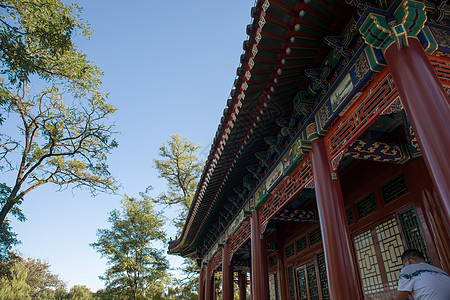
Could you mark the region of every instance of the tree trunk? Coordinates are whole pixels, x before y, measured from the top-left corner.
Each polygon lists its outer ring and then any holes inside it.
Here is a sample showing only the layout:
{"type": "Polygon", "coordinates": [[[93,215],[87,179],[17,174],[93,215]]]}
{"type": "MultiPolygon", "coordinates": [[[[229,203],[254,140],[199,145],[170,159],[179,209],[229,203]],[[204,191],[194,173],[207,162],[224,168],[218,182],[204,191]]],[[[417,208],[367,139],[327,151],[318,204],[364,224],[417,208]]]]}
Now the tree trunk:
{"type": "Polygon", "coordinates": [[[17,203],[16,198],[17,200],[17,193],[20,187],[15,186],[11,193],[8,197],[8,199],[5,205],[1,208],[0,215],[0,227],[2,226],[6,217],[6,216],[15,204],[17,203]]]}

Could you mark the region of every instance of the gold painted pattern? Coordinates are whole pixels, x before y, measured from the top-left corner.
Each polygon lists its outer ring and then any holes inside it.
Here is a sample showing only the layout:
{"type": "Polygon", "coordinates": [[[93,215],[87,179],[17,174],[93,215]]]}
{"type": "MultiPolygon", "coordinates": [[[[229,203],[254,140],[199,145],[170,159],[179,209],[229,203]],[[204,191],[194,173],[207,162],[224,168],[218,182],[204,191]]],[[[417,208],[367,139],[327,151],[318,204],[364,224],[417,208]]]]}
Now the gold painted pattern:
{"type": "Polygon", "coordinates": [[[370,70],[370,67],[366,57],[365,53],[362,53],[355,62],[354,65],[354,69],[355,77],[357,80],[357,81],[354,85],[356,86],[364,77],[370,70]]]}
{"type": "Polygon", "coordinates": [[[211,269],[213,273],[216,269],[218,269],[222,264],[222,250],[221,250],[212,258],[211,263],[211,269]]]}
{"type": "Polygon", "coordinates": [[[450,48],[450,33],[446,30],[443,29],[430,26],[429,27],[435,39],[439,46],[444,46],[442,47],[450,48]]]}
{"type": "Polygon", "coordinates": [[[260,211],[260,219],[261,227],[264,228],[272,217],[282,210],[287,203],[293,197],[299,192],[304,189],[307,183],[309,183],[313,176],[312,171],[310,159],[309,154],[292,173],[288,176],[284,180],[283,184],[279,185],[281,187],[274,191],[268,200],[261,206],[260,211]]]}

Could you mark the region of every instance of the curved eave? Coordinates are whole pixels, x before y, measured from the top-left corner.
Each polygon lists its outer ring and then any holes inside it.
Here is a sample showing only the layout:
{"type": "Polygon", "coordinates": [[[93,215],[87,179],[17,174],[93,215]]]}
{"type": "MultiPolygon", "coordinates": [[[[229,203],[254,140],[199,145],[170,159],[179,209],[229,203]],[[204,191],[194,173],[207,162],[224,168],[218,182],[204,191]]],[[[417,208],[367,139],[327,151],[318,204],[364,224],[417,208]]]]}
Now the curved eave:
{"type": "Polygon", "coordinates": [[[230,196],[236,195],[234,188],[242,186],[243,177],[249,173],[246,166],[258,164],[258,160],[254,154],[269,149],[264,137],[276,134],[280,128],[275,123],[276,118],[286,116],[293,110],[292,100],[298,91],[306,89],[310,81],[305,75],[304,70],[318,67],[329,52],[329,48],[322,42],[325,36],[340,35],[353,11],[351,7],[346,5],[343,0],[313,0],[309,1],[281,0],[272,1],[260,0],[252,10],[253,23],[248,26],[247,31],[249,38],[244,44],[245,53],[241,57],[241,65],[237,71],[237,78],[218,128],[182,233],[179,239],[169,244],[169,253],[185,256],[194,255],[198,243],[208,232],[219,218],[223,205],[227,203],[230,196]]]}

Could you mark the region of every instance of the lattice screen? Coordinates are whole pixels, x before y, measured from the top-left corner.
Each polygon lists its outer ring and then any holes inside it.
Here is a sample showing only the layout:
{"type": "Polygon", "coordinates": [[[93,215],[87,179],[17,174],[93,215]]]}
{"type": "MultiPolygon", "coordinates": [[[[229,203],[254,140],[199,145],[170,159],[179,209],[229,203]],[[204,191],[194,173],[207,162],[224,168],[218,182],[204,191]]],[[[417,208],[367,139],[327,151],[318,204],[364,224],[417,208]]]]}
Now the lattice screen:
{"type": "Polygon", "coordinates": [[[356,204],[357,211],[360,219],[364,217],[377,210],[377,205],[374,193],[372,193],[359,200],[356,204]]]}
{"type": "Polygon", "coordinates": [[[327,273],[326,268],[326,264],[324,254],[323,252],[317,255],[317,262],[319,270],[319,274],[320,286],[322,294],[322,300],[329,300],[330,298],[328,287],[327,273]]]}
{"type": "Polygon", "coordinates": [[[298,296],[298,300],[308,300],[307,282],[306,269],[304,268],[302,268],[297,270],[297,278],[298,296]]]}
{"type": "Polygon", "coordinates": [[[361,276],[362,284],[364,293],[368,295],[384,291],[383,290],[383,286],[382,279],[380,271],[377,260],[376,252],[372,236],[372,232],[373,231],[369,230],[354,237],[354,243],[361,276]]]}
{"type": "Polygon", "coordinates": [[[417,217],[416,212],[413,207],[399,214],[400,222],[407,242],[408,248],[416,249],[421,251],[424,255],[427,262],[431,262],[429,256],[423,236],[417,217]]]}
{"type": "Polygon", "coordinates": [[[312,300],[319,300],[319,293],[317,277],[315,265],[315,263],[313,263],[308,265],[306,269],[307,271],[308,286],[309,294],[309,299],[312,300]]]}
{"type": "Polygon", "coordinates": [[[287,269],[288,274],[288,278],[289,294],[290,300],[295,300],[295,290],[294,283],[295,285],[294,274],[293,267],[291,266],[290,265],[287,269]]]}
{"type": "Polygon", "coordinates": [[[280,300],[279,295],[278,278],[278,274],[276,273],[273,273],[269,274],[269,292],[270,300],[280,300]]]}
{"type": "Polygon", "coordinates": [[[274,215],[275,215],[280,211],[291,198],[304,188],[304,187],[313,177],[312,173],[311,164],[309,156],[301,162],[297,169],[292,172],[285,180],[280,188],[273,192],[271,196],[263,205],[260,209],[260,214],[261,218],[260,222],[263,227],[274,215]]]}
{"type": "Polygon", "coordinates": [[[404,250],[396,218],[393,218],[389,220],[380,224],[375,227],[375,232],[377,237],[380,250],[384,267],[388,282],[387,282],[389,289],[396,290],[401,268],[403,267],[400,257],[404,250]]]}
{"type": "Polygon", "coordinates": [[[229,246],[230,252],[230,257],[243,245],[250,239],[251,229],[249,220],[242,225],[241,229],[237,231],[233,238],[230,241],[230,248],[229,246]]]}

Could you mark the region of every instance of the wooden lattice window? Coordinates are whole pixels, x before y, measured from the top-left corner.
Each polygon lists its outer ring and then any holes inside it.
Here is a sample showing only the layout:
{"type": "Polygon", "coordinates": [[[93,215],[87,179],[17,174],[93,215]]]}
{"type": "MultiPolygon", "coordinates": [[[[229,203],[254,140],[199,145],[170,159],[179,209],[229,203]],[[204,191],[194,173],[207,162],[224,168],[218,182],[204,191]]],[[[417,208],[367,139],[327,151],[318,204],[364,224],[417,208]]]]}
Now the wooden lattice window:
{"type": "Polygon", "coordinates": [[[297,270],[297,279],[298,295],[298,299],[301,300],[309,300],[307,288],[307,281],[306,268],[301,268],[297,270]]]}
{"type": "Polygon", "coordinates": [[[296,273],[297,291],[298,300],[325,300],[329,299],[328,285],[324,255],[321,253],[317,255],[315,260],[307,262],[306,264],[302,265],[296,269],[296,273]]]}
{"type": "Polygon", "coordinates": [[[276,273],[273,273],[269,274],[269,292],[270,300],[278,300],[280,299],[279,294],[278,278],[278,274],[276,273]]]}
{"type": "Polygon", "coordinates": [[[289,266],[287,269],[288,274],[287,274],[288,279],[289,293],[290,300],[295,300],[295,290],[294,271],[292,266],[289,266]]]}
{"type": "Polygon", "coordinates": [[[317,261],[319,272],[319,277],[322,295],[322,300],[329,300],[330,298],[328,287],[328,281],[327,277],[326,264],[324,254],[323,252],[317,255],[317,261]]]}
{"type": "Polygon", "coordinates": [[[384,291],[383,290],[383,284],[380,269],[377,262],[377,256],[374,242],[372,236],[372,231],[368,230],[354,237],[354,242],[356,253],[357,260],[359,265],[360,272],[364,294],[369,295],[384,291]]]}
{"type": "Polygon", "coordinates": [[[277,257],[275,253],[274,255],[270,256],[269,259],[269,263],[270,267],[272,267],[276,265],[277,265],[277,257]]]}
{"type": "Polygon", "coordinates": [[[298,253],[306,249],[307,247],[307,241],[306,236],[304,236],[302,237],[297,240],[296,241],[296,247],[297,253],[298,253]]]}
{"type": "Polygon", "coordinates": [[[356,205],[358,215],[360,219],[364,217],[377,210],[377,205],[374,193],[371,193],[357,202],[356,205]]]}
{"type": "Polygon", "coordinates": [[[381,187],[381,191],[383,198],[385,204],[389,203],[403,195],[407,193],[408,189],[403,175],[401,174],[385,184],[381,187]]]}
{"type": "Polygon", "coordinates": [[[394,290],[396,289],[401,268],[403,267],[400,257],[404,250],[396,218],[393,218],[380,224],[375,227],[375,231],[379,246],[382,260],[384,266],[385,272],[387,279],[387,283],[390,290],[394,290]]]}
{"type": "Polygon", "coordinates": [[[414,208],[411,208],[399,214],[399,218],[407,244],[409,249],[417,249],[423,253],[427,262],[430,262],[430,260],[426,245],[423,236],[417,217],[416,212],[414,208]]]}
{"type": "Polygon", "coordinates": [[[286,249],[286,258],[288,258],[294,255],[295,253],[295,251],[294,244],[291,244],[287,246],[286,249]]]}
{"type": "Polygon", "coordinates": [[[364,232],[353,237],[355,249],[361,276],[363,290],[365,295],[379,294],[380,297],[384,293],[385,296],[397,288],[398,279],[402,266],[402,262],[400,257],[405,248],[401,236],[401,232],[405,236],[408,246],[412,248],[416,248],[422,251],[428,257],[425,244],[416,215],[415,210],[412,208],[398,214],[398,217],[393,217],[378,224],[364,232]]]}
{"type": "Polygon", "coordinates": [[[320,227],[318,227],[310,232],[309,235],[310,245],[312,245],[321,241],[321,232],[320,227]]]}
{"type": "Polygon", "coordinates": [[[315,264],[313,263],[311,264],[310,264],[306,267],[307,273],[308,284],[309,298],[311,300],[319,300],[319,295],[318,282],[316,272],[315,264]]]}

